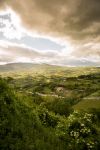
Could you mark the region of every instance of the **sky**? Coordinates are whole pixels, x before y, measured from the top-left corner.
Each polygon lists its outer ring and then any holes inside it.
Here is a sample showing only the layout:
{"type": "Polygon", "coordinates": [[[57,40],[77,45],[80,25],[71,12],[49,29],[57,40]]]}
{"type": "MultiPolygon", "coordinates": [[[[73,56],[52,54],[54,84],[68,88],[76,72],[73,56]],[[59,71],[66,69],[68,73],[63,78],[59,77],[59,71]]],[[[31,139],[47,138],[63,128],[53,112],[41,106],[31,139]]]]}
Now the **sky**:
{"type": "Polygon", "coordinates": [[[100,66],[100,0],[41,0],[0,0],[0,65],[3,65],[9,63],[25,62],[30,63],[40,63],[38,64],[44,63],[53,65],[70,66],[100,66]]]}

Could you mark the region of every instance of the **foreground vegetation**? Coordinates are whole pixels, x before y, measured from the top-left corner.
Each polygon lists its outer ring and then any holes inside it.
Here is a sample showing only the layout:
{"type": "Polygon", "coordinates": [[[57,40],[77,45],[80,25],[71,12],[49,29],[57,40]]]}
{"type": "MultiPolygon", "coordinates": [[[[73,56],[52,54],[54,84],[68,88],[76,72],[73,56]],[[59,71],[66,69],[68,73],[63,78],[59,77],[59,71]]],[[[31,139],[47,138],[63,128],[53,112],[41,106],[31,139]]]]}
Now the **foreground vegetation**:
{"type": "Polygon", "coordinates": [[[24,76],[20,76],[17,78],[11,77],[6,76],[5,78],[0,77],[0,150],[61,150],[85,150],[83,149],[90,150],[99,150],[100,144],[100,74],[99,67],[97,72],[93,72],[86,74],[83,73],[75,76],[75,71],[72,77],[67,76],[64,71],[63,75],[56,74],[44,75],[39,74],[35,76],[30,75],[24,76]]]}

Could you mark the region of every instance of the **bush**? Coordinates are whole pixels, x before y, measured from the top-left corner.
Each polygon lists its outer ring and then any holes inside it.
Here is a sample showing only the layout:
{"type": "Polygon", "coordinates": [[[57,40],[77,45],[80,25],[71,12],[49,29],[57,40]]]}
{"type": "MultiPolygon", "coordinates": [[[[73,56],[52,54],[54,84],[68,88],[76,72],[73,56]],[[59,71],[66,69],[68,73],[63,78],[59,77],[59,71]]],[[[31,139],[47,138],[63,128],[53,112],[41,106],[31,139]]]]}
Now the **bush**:
{"type": "Polygon", "coordinates": [[[50,112],[44,107],[40,106],[38,110],[38,114],[41,121],[43,125],[53,127],[53,128],[57,126],[58,122],[58,120],[59,120],[57,116],[55,116],[55,114],[51,112],[50,112]]]}
{"type": "MultiPolygon", "coordinates": [[[[97,150],[99,147],[99,143],[98,139],[99,139],[99,135],[98,131],[94,125],[93,121],[94,116],[95,115],[86,113],[82,113],[75,111],[68,117],[68,118],[66,122],[64,121],[65,122],[60,122],[57,127],[57,130],[59,137],[63,137],[63,139],[65,139],[67,138],[65,137],[69,137],[66,139],[69,139],[70,139],[70,142],[68,143],[69,149],[71,149],[78,150],[76,149],[83,150],[85,149],[90,150],[90,149],[97,150]],[[98,138],[96,138],[97,136],[98,138]],[[58,132],[59,131],[61,132],[58,132]]],[[[67,140],[66,141],[67,143],[67,140]]]]}
{"type": "Polygon", "coordinates": [[[73,110],[70,104],[68,104],[70,103],[66,101],[68,100],[61,99],[57,98],[59,99],[56,99],[53,101],[46,103],[45,106],[46,106],[48,110],[55,112],[56,114],[65,115],[66,117],[69,116],[69,115],[73,110]]]}

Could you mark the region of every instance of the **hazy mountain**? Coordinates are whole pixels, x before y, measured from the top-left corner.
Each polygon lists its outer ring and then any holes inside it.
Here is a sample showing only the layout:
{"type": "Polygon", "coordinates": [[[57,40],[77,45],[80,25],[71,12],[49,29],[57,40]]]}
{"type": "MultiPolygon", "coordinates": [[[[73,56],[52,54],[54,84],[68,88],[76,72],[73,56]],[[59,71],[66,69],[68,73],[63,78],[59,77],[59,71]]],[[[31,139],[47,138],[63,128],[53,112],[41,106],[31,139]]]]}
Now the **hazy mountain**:
{"type": "Polygon", "coordinates": [[[52,65],[54,66],[46,64],[40,64],[26,63],[8,63],[10,64],[0,65],[0,72],[4,72],[15,71],[24,71],[28,70],[26,71],[31,70],[35,70],[44,69],[42,70],[47,69],[54,70],[58,68],[59,68],[59,69],[63,67],[57,66],[52,65]]]}

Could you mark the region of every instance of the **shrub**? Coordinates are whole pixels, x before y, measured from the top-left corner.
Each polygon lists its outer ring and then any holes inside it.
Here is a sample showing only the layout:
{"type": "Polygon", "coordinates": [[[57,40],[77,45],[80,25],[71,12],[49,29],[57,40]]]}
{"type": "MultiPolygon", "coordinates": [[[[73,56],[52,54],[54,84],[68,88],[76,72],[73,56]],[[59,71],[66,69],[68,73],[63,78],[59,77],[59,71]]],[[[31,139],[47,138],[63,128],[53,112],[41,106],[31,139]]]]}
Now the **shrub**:
{"type": "Polygon", "coordinates": [[[99,146],[99,142],[97,137],[98,137],[98,132],[95,126],[94,125],[93,121],[94,115],[92,114],[81,112],[74,111],[69,117],[68,116],[66,123],[65,121],[62,123],[60,122],[57,127],[57,131],[59,131],[60,129],[59,136],[64,138],[69,137],[70,141],[68,144],[70,150],[71,149],[77,150],[77,149],[81,150],[88,149],[86,150],[94,149],[92,150],[97,150],[99,146]]]}
{"type": "Polygon", "coordinates": [[[44,107],[40,106],[38,109],[38,114],[41,121],[43,125],[48,126],[54,127],[53,128],[57,126],[58,120],[59,120],[57,116],[55,116],[55,114],[51,112],[50,112],[44,107]]]}
{"type": "Polygon", "coordinates": [[[63,115],[67,117],[68,115],[69,117],[69,115],[73,110],[70,104],[69,105],[69,101],[68,103],[67,100],[56,98],[58,99],[56,99],[53,101],[46,103],[45,105],[48,109],[49,110],[55,112],[57,114],[63,115]]]}

